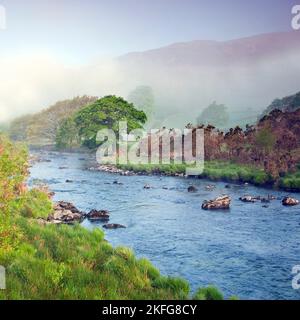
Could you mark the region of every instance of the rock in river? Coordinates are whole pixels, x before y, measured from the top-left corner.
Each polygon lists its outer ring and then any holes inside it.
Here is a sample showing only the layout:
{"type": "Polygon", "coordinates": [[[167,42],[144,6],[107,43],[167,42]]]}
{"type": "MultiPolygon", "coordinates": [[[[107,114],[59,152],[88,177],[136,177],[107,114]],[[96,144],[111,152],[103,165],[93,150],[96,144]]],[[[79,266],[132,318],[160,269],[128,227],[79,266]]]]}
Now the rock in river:
{"type": "Polygon", "coordinates": [[[103,228],[108,229],[112,229],[127,228],[123,225],[119,224],[107,224],[103,225],[103,228]]]}
{"type": "Polygon", "coordinates": [[[282,204],[286,206],[294,206],[299,204],[299,200],[298,200],[294,198],[292,198],[288,196],[289,197],[285,197],[282,201],[282,204]]]}
{"type": "Polygon", "coordinates": [[[252,203],[256,202],[258,199],[257,197],[249,196],[250,195],[246,195],[239,198],[239,200],[243,202],[247,202],[252,203]]]}
{"type": "Polygon", "coordinates": [[[110,217],[110,215],[108,211],[106,210],[99,210],[101,211],[96,210],[92,210],[87,214],[87,218],[92,221],[108,221],[110,217]]]}
{"type": "Polygon", "coordinates": [[[228,195],[224,195],[213,200],[205,200],[202,205],[202,209],[209,210],[225,209],[229,209],[230,205],[231,199],[228,195]]]}
{"type": "Polygon", "coordinates": [[[83,220],[84,216],[84,214],[77,209],[73,204],[68,202],[61,201],[55,204],[53,213],[49,216],[47,220],[48,222],[57,224],[62,223],[70,223],[79,222],[83,220]]]}
{"type": "Polygon", "coordinates": [[[197,192],[197,188],[194,186],[189,186],[188,188],[188,192],[197,192]]]}

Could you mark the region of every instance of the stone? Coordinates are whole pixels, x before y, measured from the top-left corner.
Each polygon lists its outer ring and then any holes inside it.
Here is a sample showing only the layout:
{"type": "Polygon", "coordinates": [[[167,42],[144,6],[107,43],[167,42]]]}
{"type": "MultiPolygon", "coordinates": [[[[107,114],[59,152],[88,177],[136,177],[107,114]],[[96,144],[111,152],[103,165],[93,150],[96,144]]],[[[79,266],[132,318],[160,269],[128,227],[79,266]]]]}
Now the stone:
{"type": "Polygon", "coordinates": [[[108,221],[110,217],[110,215],[108,211],[106,210],[92,210],[87,214],[87,218],[90,220],[95,221],[108,221]]]}
{"type": "Polygon", "coordinates": [[[127,228],[123,225],[119,224],[107,224],[103,225],[103,228],[108,229],[112,229],[127,228]]]}
{"type": "Polygon", "coordinates": [[[207,210],[212,210],[225,209],[229,209],[230,207],[231,198],[227,195],[223,195],[225,196],[221,196],[213,200],[205,200],[202,205],[202,209],[207,210]]]}
{"type": "Polygon", "coordinates": [[[288,196],[286,197],[282,200],[282,204],[286,206],[294,206],[299,204],[299,200],[296,199],[288,196]]]}
{"type": "Polygon", "coordinates": [[[239,200],[243,202],[247,202],[252,203],[256,202],[258,199],[257,197],[249,196],[250,195],[246,195],[239,198],[239,200]]]}

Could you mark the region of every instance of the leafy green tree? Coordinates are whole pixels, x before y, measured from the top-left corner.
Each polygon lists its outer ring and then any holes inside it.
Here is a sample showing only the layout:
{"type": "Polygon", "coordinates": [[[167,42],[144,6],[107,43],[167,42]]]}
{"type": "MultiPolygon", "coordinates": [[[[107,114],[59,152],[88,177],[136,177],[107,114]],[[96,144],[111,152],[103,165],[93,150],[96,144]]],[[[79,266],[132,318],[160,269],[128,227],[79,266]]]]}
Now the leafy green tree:
{"type": "Polygon", "coordinates": [[[128,99],[129,102],[133,103],[136,108],[145,112],[149,120],[152,116],[153,116],[155,104],[155,100],[153,91],[151,87],[149,86],[138,86],[129,94],[128,99]]]}
{"type": "Polygon", "coordinates": [[[58,149],[62,149],[76,147],[80,146],[80,141],[78,129],[75,122],[73,117],[68,118],[64,120],[63,119],[57,131],[56,138],[56,145],[58,149]]]}
{"type": "Polygon", "coordinates": [[[228,112],[226,106],[222,104],[218,105],[215,101],[203,110],[201,114],[197,119],[197,124],[200,125],[202,124],[207,125],[209,124],[219,128],[223,128],[228,124],[229,118],[228,112]]]}
{"type": "Polygon", "coordinates": [[[140,128],[145,124],[147,117],[145,113],[136,109],[133,104],[129,103],[121,97],[111,96],[106,96],[87,106],[77,112],[74,118],[75,123],[84,146],[91,148],[97,147],[96,138],[98,131],[106,128],[114,130],[117,134],[119,127],[118,121],[127,121],[128,132],[135,129],[140,128]]]}

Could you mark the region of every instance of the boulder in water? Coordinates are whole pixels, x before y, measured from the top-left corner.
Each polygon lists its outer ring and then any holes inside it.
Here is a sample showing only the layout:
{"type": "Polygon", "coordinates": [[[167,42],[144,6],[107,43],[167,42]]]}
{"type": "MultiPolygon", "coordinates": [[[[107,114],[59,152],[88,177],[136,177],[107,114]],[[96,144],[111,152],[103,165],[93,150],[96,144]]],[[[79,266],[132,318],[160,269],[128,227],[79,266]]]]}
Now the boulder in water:
{"type": "Polygon", "coordinates": [[[282,200],[282,204],[286,206],[294,206],[299,204],[299,200],[296,199],[288,196],[286,197],[282,200]]]}
{"type": "Polygon", "coordinates": [[[258,199],[257,197],[249,196],[250,195],[246,195],[239,198],[239,200],[243,202],[247,202],[252,203],[256,202],[258,199]]]}
{"type": "Polygon", "coordinates": [[[87,218],[92,221],[108,221],[110,217],[110,215],[108,211],[106,210],[92,210],[87,214],[87,218]]]}
{"type": "Polygon", "coordinates": [[[65,223],[70,223],[79,222],[83,220],[84,216],[84,214],[77,209],[73,204],[68,202],[61,201],[55,204],[53,213],[48,217],[47,221],[54,224],[65,223]]]}
{"type": "Polygon", "coordinates": [[[225,196],[221,196],[213,200],[205,200],[202,205],[202,209],[207,210],[212,210],[225,209],[229,209],[230,207],[231,198],[227,195],[223,195],[225,196]]]}
{"type": "Polygon", "coordinates": [[[197,188],[194,186],[189,186],[188,188],[188,192],[197,192],[197,188]]]}
{"type": "Polygon", "coordinates": [[[108,229],[112,229],[127,228],[123,225],[119,224],[107,224],[103,225],[103,228],[108,229]]]}

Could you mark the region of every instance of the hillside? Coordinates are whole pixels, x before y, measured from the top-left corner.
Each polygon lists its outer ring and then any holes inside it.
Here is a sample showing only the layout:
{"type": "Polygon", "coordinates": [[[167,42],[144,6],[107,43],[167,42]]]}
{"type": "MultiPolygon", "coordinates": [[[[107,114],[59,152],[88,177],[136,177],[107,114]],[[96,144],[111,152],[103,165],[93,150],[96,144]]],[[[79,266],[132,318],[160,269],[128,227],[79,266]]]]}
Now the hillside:
{"type": "Polygon", "coordinates": [[[194,41],[174,44],[164,47],[148,51],[131,53],[118,58],[119,69],[121,73],[121,79],[127,79],[130,73],[130,80],[126,85],[131,83],[144,84],[151,86],[155,95],[157,115],[168,127],[181,126],[189,122],[196,123],[196,119],[207,106],[214,101],[226,105],[231,113],[230,120],[231,125],[238,125],[241,121],[251,123],[262,111],[264,107],[277,96],[286,96],[299,90],[300,75],[299,71],[300,37],[300,32],[287,32],[283,33],[264,34],[230,41],[194,41]],[[242,115],[236,117],[236,110],[242,115]]]}
{"type": "Polygon", "coordinates": [[[275,99],[266,109],[263,113],[262,112],[261,118],[266,115],[270,113],[274,110],[280,110],[286,112],[290,112],[295,111],[300,108],[300,92],[297,92],[296,94],[285,97],[281,99],[275,99]]]}
{"type": "Polygon", "coordinates": [[[51,145],[55,144],[56,133],[59,123],[70,116],[82,107],[91,103],[97,100],[97,97],[84,96],[57,102],[55,105],[51,106],[36,114],[28,115],[15,119],[10,125],[9,134],[12,139],[18,141],[25,141],[32,145],[51,145]]]}

